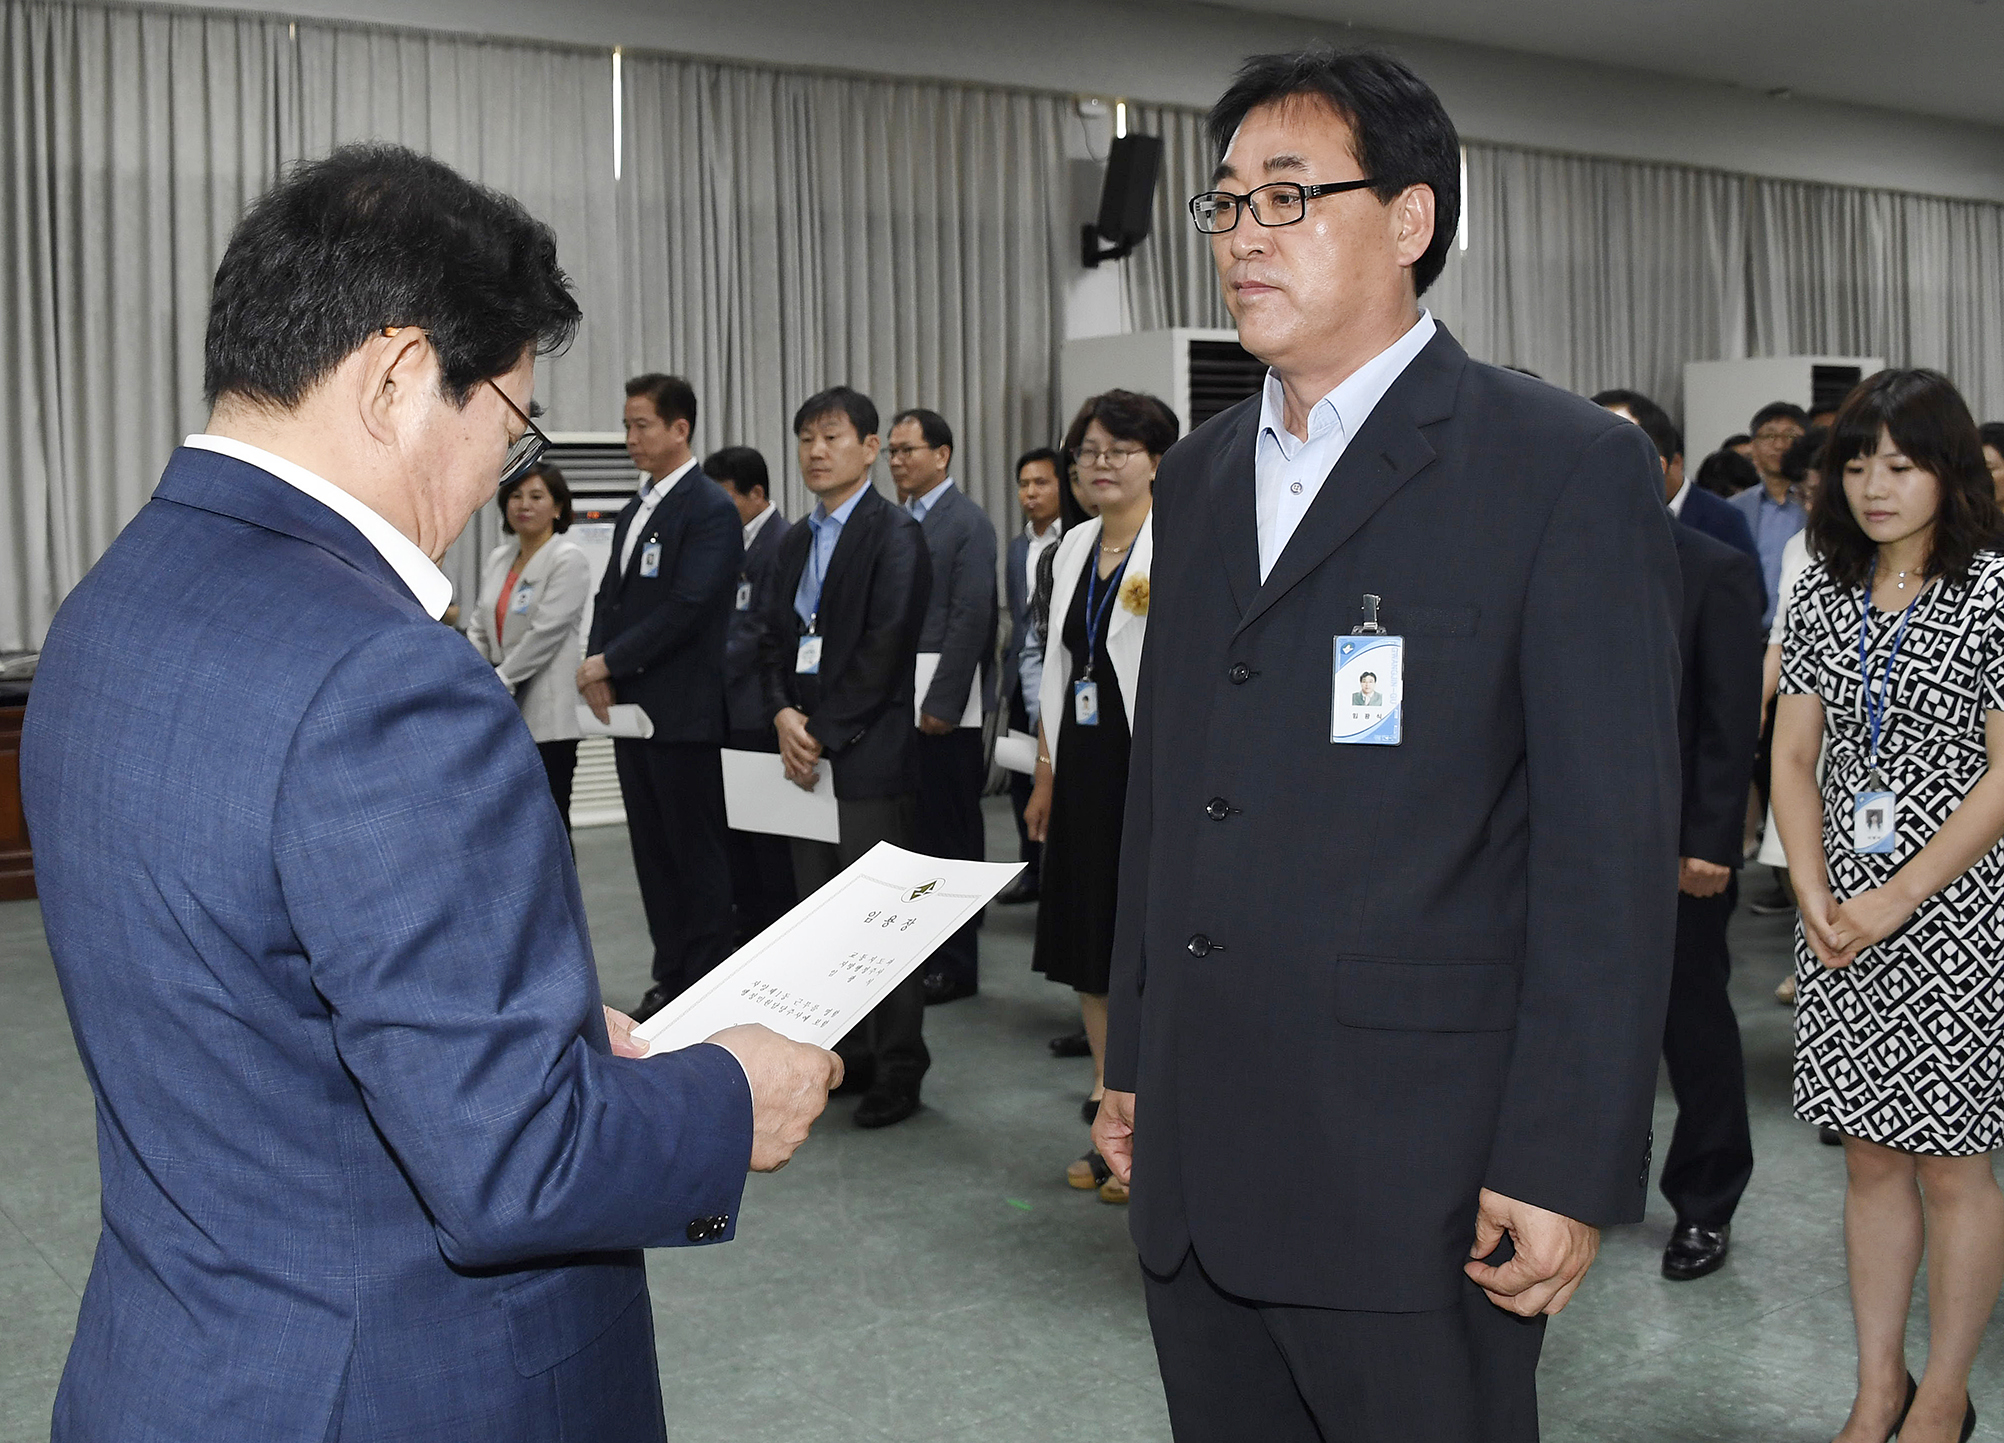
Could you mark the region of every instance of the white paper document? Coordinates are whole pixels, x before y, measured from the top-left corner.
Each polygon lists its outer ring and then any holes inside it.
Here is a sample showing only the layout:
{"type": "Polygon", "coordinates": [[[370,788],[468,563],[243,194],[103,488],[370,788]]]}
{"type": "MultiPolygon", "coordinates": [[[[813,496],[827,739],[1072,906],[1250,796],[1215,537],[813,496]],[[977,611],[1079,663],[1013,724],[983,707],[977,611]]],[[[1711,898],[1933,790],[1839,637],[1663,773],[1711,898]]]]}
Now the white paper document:
{"type": "MultiPolygon", "coordinates": [[[[914,725],[918,726],[924,703],[942,658],[942,653],[918,652],[916,656],[914,704],[914,725]]],[[[961,717],[956,721],[959,728],[982,726],[981,672],[977,667],[961,717]]]]}
{"type": "Polygon", "coordinates": [[[1020,872],[1024,865],[936,859],[882,842],[634,1031],[656,1054],[693,1045],[730,1026],[757,1022],[796,1041],[829,1048],[1020,872]]]}
{"type": "Polygon", "coordinates": [[[576,707],[576,715],[581,735],[587,737],[606,736],[622,739],[650,739],[654,732],[653,724],[643,708],[636,704],[615,704],[608,709],[609,721],[601,723],[588,705],[580,701],[576,707]]]}
{"type": "Polygon", "coordinates": [[[1004,770],[1030,775],[1035,773],[1037,750],[1036,738],[1029,733],[1012,729],[996,739],[994,751],[994,762],[1004,770]]]}
{"type": "Polygon", "coordinates": [[[813,791],[804,790],[787,778],[778,753],[725,749],[721,753],[728,826],[733,829],[833,843],[839,842],[839,814],[830,764],[825,758],[816,765],[817,783],[813,791]]]}

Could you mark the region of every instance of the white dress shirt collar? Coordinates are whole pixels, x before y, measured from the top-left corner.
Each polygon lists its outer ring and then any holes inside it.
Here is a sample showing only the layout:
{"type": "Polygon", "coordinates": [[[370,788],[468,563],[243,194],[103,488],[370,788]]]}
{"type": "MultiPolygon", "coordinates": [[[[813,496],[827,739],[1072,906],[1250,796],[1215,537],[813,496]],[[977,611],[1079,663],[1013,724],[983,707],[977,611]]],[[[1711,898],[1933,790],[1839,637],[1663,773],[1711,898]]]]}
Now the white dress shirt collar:
{"type": "Polygon", "coordinates": [[[756,538],[775,514],[777,509],[774,505],[768,502],[765,508],[743,526],[743,546],[748,552],[756,538]]]}
{"type": "Polygon", "coordinates": [[[416,544],[361,500],[302,466],[240,440],[207,434],[192,434],[185,438],[183,445],[224,455],[269,473],[327,507],[355,527],[393,569],[427,613],[438,620],[451,602],[452,584],[416,544]]]}
{"type": "Polygon", "coordinates": [[[1423,309],[1417,321],[1403,336],[1358,369],[1319,400],[1309,411],[1307,440],[1296,438],[1283,424],[1285,392],[1277,375],[1269,370],[1263,387],[1260,423],[1263,433],[1271,431],[1285,454],[1291,456],[1332,425],[1339,425],[1347,437],[1355,436],[1387,391],[1436,333],[1437,326],[1430,312],[1423,309]]]}
{"type": "Polygon", "coordinates": [[[1672,515],[1681,519],[1681,513],[1693,484],[1692,480],[1688,475],[1678,491],[1668,502],[1668,508],[1672,515]]]}
{"type": "Polygon", "coordinates": [[[953,477],[949,476],[923,495],[914,498],[906,504],[906,509],[916,519],[922,522],[934,505],[955,484],[953,477]]]}
{"type": "Polygon", "coordinates": [[[693,456],[689,461],[657,480],[643,477],[639,494],[640,502],[623,540],[620,562],[621,575],[629,568],[635,547],[653,511],[661,501],[698,462],[693,456]]]}

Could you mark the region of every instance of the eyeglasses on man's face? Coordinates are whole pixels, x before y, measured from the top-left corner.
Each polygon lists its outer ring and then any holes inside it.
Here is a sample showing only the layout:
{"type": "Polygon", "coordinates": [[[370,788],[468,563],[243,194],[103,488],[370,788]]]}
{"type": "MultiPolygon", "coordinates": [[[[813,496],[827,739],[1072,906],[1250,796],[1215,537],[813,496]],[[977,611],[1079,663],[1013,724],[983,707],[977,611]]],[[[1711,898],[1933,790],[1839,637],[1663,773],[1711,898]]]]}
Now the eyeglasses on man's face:
{"type": "Polygon", "coordinates": [[[1804,434],[1799,428],[1786,427],[1774,429],[1764,429],[1752,438],[1755,442],[1766,444],[1791,444],[1804,434]]]}
{"type": "Polygon", "coordinates": [[[1215,190],[1194,196],[1187,205],[1197,230],[1209,234],[1230,233],[1248,210],[1262,227],[1275,228],[1297,223],[1305,217],[1307,202],[1313,198],[1363,189],[1379,184],[1375,179],[1368,178],[1350,181],[1307,185],[1286,181],[1270,183],[1243,194],[1215,190]]]}
{"type": "Polygon", "coordinates": [[[532,418],[507,395],[491,377],[486,382],[512,411],[523,421],[524,429],[520,436],[512,443],[504,459],[497,490],[529,471],[538,461],[550,445],[549,439],[537,426],[532,418]]]}

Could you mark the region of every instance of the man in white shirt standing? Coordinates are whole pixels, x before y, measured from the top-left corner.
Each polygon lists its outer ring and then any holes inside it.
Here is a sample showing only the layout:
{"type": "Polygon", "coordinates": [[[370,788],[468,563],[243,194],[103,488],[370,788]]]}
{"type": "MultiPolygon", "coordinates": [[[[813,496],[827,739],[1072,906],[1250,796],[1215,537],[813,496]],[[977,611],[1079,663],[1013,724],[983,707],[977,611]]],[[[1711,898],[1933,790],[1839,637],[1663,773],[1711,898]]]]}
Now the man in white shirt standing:
{"type": "MultiPolygon", "coordinates": [[[[1064,464],[1061,454],[1048,446],[1026,451],[1016,462],[1017,499],[1024,518],[1023,529],[1008,542],[1005,564],[1005,593],[1011,628],[1002,663],[1008,728],[1035,735],[1036,726],[1037,688],[1023,672],[1024,646],[1032,623],[1031,609],[1040,557],[1060,540],[1063,528],[1060,519],[1064,464]]],[[[1029,837],[1023,814],[1034,785],[1029,773],[1011,773],[1010,794],[1025,871],[996,898],[1002,904],[1035,902],[1039,897],[1042,845],[1029,837]]]]}
{"type": "Polygon", "coordinates": [[[680,378],[651,372],[628,381],[624,417],[629,457],[648,479],[614,526],[613,551],[594,608],[587,656],[577,672],[578,691],[602,718],[614,700],[640,705],[653,724],[651,737],[615,739],[614,748],[635,868],[653,944],[652,984],[632,1014],[643,1021],[699,979],[733,950],[734,928],[720,750],[725,740],[724,651],[743,555],[743,524],[734,505],[700,469],[689,446],[698,408],[693,387],[680,378]]]}

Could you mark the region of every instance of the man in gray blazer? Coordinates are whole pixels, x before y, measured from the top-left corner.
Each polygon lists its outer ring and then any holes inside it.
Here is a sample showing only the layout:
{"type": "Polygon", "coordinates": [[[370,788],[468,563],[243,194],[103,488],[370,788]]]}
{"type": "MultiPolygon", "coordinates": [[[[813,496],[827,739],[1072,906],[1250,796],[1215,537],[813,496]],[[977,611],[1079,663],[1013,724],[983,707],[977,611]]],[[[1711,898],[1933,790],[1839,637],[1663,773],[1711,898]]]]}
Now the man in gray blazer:
{"type": "MultiPolygon", "coordinates": [[[[934,411],[912,408],[894,418],[886,451],[900,500],[921,525],[932,565],[931,597],[919,643],[920,658],[935,654],[938,663],[919,701],[917,843],[920,850],[941,857],[982,860],[985,854],[980,799],[986,776],[981,717],[995,705],[993,660],[998,632],[996,532],[984,510],[961,491],[950,474],[955,441],[947,421],[934,411]]],[[[924,980],[927,1003],[939,1003],[974,994],[978,988],[978,917],[950,938],[928,962],[924,980]]]]}

